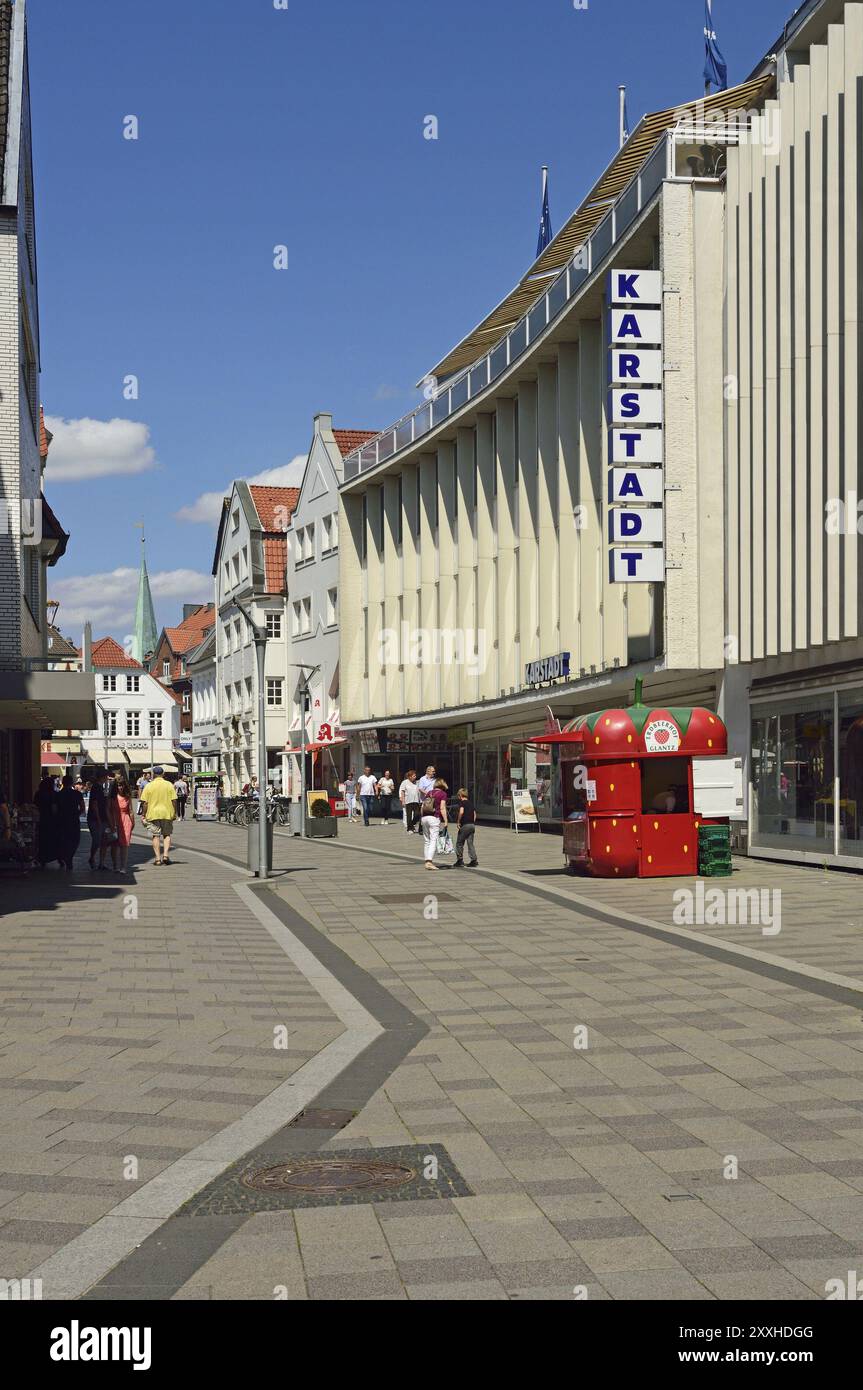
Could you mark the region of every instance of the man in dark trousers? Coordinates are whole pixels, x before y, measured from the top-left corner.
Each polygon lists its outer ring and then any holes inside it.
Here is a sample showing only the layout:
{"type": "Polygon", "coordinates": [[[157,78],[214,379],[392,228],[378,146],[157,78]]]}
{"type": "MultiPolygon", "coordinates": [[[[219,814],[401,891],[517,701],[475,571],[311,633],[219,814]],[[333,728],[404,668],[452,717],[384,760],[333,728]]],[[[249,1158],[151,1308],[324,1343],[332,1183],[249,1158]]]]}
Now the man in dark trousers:
{"type": "Polygon", "coordinates": [[[476,814],[476,809],[465,788],[460,788],[457,793],[458,803],[456,822],[458,829],[456,848],[455,868],[474,867],[478,864],[475,846],[476,814]],[[469,862],[466,866],[463,861],[464,849],[468,848],[469,862]]]}

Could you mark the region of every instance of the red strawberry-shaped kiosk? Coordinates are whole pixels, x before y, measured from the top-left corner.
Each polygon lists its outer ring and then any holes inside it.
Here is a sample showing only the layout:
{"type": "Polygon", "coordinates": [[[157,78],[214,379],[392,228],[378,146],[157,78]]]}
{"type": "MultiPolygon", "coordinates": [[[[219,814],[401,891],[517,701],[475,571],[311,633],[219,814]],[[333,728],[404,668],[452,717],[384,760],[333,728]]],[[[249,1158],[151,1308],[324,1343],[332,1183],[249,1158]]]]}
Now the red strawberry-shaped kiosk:
{"type": "Polygon", "coordinates": [[[698,829],[700,823],[717,823],[699,816],[694,810],[693,761],[727,755],[727,730],[717,715],[701,707],[653,708],[641,702],[642,681],[637,679],[634,704],[626,709],[609,709],[577,718],[559,733],[541,736],[531,742],[559,747],[562,785],[564,854],[571,869],[599,877],[649,877],[695,875],[698,869],[698,829]]]}

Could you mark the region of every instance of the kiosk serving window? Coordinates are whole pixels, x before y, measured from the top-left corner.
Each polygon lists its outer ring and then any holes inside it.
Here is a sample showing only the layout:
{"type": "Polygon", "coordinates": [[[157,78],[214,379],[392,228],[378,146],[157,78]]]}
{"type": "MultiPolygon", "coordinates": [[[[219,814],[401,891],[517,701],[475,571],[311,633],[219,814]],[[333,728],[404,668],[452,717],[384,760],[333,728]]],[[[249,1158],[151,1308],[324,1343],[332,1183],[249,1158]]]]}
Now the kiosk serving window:
{"type": "Polygon", "coordinates": [[[642,763],[642,813],[658,815],[690,814],[689,777],[689,758],[661,758],[647,759],[642,763]]]}

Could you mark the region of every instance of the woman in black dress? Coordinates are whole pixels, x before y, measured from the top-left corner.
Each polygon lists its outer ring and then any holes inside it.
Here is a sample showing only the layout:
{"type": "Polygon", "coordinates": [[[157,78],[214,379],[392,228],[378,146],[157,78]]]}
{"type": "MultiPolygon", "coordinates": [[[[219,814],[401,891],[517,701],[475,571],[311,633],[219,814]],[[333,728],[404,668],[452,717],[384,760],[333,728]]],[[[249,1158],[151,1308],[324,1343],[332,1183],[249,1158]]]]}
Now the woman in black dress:
{"type": "Polygon", "coordinates": [[[39,820],[37,842],[37,861],[42,869],[49,862],[59,858],[57,814],[57,796],[52,775],[44,774],[33,800],[39,812],[39,820]]]}
{"type": "Polygon", "coordinates": [[[65,775],[62,781],[62,787],[57,796],[57,818],[60,860],[67,871],[72,871],[74,858],[80,842],[81,828],[81,819],[85,811],[85,803],[82,795],[76,788],[71,775],[65,775]]]}
{"type": "Polygon", "coordinates": [[[87,812],[87,822],[91,837],[91,846],[89,860],[90,870],[105,869],[105,855],[107,847],[105,837],[109,827],[107,803],[106,797],[101,783],[94,778],[90,785],[87,812]],[[99,857],[98,865],[96,861],[97,853],[99,857]]]}

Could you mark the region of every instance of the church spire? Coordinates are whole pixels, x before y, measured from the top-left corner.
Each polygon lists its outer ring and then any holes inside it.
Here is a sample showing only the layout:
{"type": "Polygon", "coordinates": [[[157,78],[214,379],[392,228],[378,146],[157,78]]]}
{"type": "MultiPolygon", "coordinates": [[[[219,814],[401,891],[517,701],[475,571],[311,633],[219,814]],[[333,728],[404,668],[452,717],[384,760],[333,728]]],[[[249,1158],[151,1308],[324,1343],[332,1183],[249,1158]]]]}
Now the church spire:
{"type": "Polygon", "coordinates": [[[146,563],[144,527],[143,523],[137,523],[142,531],[141,546],[141,563],[139,576],[132,655],[134,659],[142,663],[154,653],[157,641],[157,633],[154,609],[146,563]]]}

